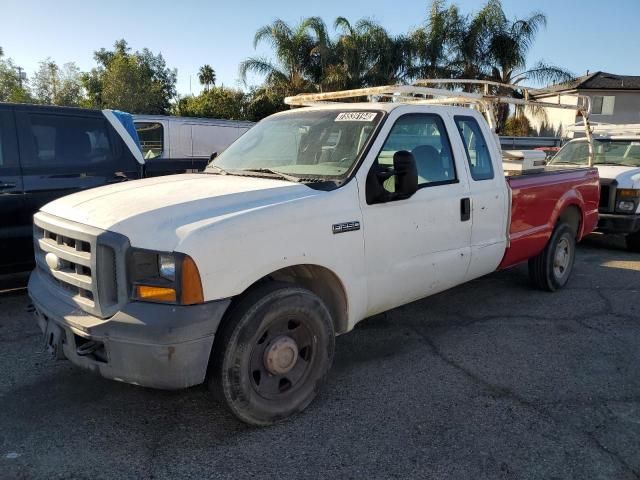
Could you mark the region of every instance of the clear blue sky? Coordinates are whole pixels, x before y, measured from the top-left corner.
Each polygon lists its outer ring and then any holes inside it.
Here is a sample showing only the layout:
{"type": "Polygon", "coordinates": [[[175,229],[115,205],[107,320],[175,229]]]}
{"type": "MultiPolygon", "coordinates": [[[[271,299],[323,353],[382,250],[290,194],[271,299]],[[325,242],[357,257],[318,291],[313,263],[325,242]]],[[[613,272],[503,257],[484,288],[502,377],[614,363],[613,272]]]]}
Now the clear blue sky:
{"type": "MultiPolygon", "coordinates": [[[[125,38],[133,49],[149,48],[155,53],[161,52],[170,67],[178,69],[178,93],[187,94],[191,89],[195,93],[200,89],[196,76],[198,68],[205,63],[211,64],[217,73],[218,82],[228,86],[239,86],[238,64],[248,56],[268,54],[269,50],[265,47],[253,50],[253,35],[258,28],[278,18],[294,23],[305,17],[319,15],[330,25],[337,16],[344,16],[353,21],[363,17],[370,17],[380,22],[393,34],[403,33],[424,23],[430,0],[370,0],[355,2],[340,0],[323,0],[319,2],[300,0],[220,0],[216,1],[116,0],[95,1],[59,0],[0,0],[0,44],[8,57],[12,58],[31,75],[41,60],[51,57],[60,64],[73,61],[84,71],[94,66],[93,51],[103,47],[111,47],[116,39],[125,38]]],[[[523,17],[534,10],[540,10],[548,16],[548,28],[541,33],[531,51],[529,63],[542,59],[562,66],[577,74],[599,70],[621,74],[640,75],[640,0],[541,0],[530,2],[515,0],[503,0],[504,9],[510,17],[523,17]]],[[[478,10],[484,2],[477,0],[455,0],[465,14],[478,10]]]]}

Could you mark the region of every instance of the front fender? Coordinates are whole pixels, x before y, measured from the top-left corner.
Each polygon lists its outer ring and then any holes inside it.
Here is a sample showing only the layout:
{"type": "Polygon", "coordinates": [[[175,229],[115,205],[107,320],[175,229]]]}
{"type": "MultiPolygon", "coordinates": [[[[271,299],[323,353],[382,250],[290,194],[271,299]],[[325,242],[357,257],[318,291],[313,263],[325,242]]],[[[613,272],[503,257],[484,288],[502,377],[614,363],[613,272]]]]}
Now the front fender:
{"type": "Polygon", "coordinates": [[[176,250],[190,255],[195,261],[199,269],[206,301],[233,297],[240,294],[261,278],[281,269],[297,265],[318,265],[330,271],[341,281],[348,300],[350,318],[360,315],[360,309],[366,307],[366,279],[364,267],[364,239],[361,229],[334,235],[332,225],[342,221],[362,221],[358,202],[356,181],[352,181],[342,188],[302,200],[248,211],[243,214],[198,225],[188,232],[183,232],[182,239],[176,250]]]}

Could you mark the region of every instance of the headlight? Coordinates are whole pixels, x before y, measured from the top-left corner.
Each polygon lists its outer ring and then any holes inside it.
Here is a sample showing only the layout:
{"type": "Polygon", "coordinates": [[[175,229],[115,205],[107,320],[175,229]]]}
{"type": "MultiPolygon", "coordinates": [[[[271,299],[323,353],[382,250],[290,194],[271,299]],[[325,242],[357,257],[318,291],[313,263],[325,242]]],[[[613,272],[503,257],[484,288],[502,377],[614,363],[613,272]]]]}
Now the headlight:
{"type": "Polygon", "coordinates": [[[176,265],[174,256],[170,254],[158,254],[158,265],[159,275],[164,278],[171,281],[175,280],[176,269],[176,265]]]}
{"type": "Polygon", "coordinates": [[[640,199],[640,189],[620,188],[616,190],[616,210],[623,213],[632,213],[636,211],[639,199],[640,199]]]}
{"type": "Polygon", "coordinates": [[[633,212],[635,209],[635,203],[632,201],[619,201],[617,205],[618,210],[619,210],[627,212],[633,212]]]}
{"type": "Polygon", "coordinates": [[[177,252],[170,253],[133,249],[129,258],[129,276],[133,300],[189,305],[204,302],[201,281],[198,269],[192,258],[187,255],[177,252]]]}

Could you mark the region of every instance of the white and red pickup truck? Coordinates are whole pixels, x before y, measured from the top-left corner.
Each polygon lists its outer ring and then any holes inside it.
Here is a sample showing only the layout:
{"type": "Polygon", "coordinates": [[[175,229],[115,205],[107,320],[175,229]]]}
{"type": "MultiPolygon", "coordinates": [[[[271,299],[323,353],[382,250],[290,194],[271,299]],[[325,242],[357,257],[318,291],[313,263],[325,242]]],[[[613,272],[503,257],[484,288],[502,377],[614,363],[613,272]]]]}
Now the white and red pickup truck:
{"type": "Polygon", "coordinates": [[[334,353],[334,336],[352,330],[357,323],[370,316],[447,289],[489,273],[528,261],[533,285],[551,291],[564,287],[571,274],[577,242],[594,229],[598,219],[599,182],[595,168],[550,169],[504,177],[499,143],[481,113],[470,108],[397,101],[322,104],[276,114],[260,122],[222,153],[203,173],[161,177],[113,185],[71,195],[46,205],[34,218],[37,266],[30,278],[29,291],[40,326],[52,351],[107,378],[150,387],[177,389],[206,382],[243,422],[268,425],[303,409],[313,400],[329,371],[334,353]]]}

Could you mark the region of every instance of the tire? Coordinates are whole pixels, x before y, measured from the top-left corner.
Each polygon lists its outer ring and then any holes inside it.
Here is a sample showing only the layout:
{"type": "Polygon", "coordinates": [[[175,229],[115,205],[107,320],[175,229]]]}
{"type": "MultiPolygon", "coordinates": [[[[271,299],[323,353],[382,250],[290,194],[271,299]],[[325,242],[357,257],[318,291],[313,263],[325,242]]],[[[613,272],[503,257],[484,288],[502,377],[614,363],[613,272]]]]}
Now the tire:
{"type": "Polygon", "coordinates": [[[536,256],[530,259],[528,263],[530,279],[534,286],[539,289],[552,292],[560,289],[565,286],[569,279],[575,262],[576,243],[574,230],[567,223],[559,223],[554,230],[548,242],[543,251],[536,256]]]}
{"type": "Polygon", "coordinates": [[[236,417],[249,424],[261,426],[271,425],[305,409],[315,397],[326,378],[332,363],[335,345],[335,336],[332,319],[328,309],[320,298],[310,291],[290,283],[270,282],[251,290],[235,304],[216,334],[210,362],[208,385],[216,397],[228,406],[236,417]]]}
{"type": "Polygon", "coordinates": [[[625,238],[627,249],[632,252],[640,252],[640,232],[633,232],[635,233],[628,234],[625,238]]]}

